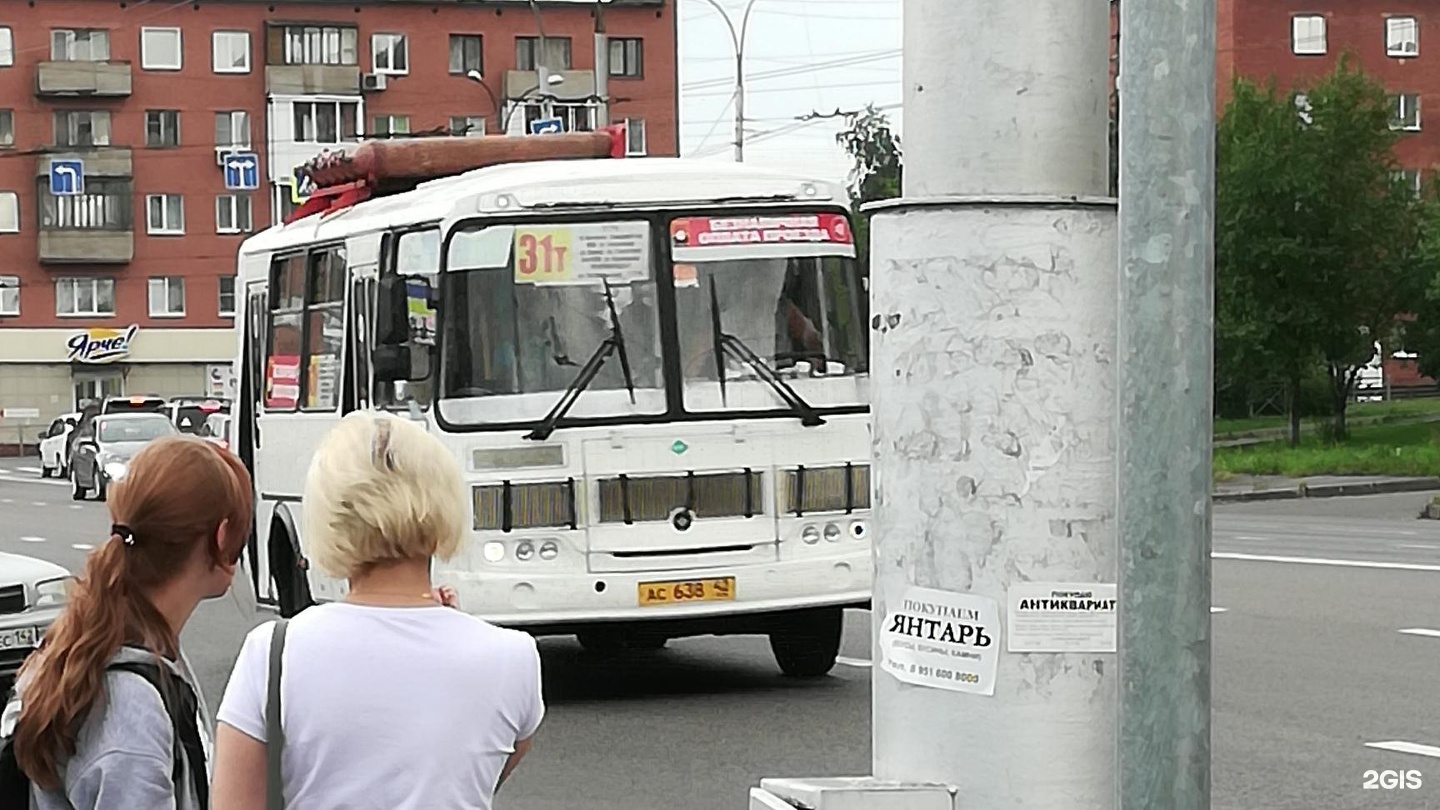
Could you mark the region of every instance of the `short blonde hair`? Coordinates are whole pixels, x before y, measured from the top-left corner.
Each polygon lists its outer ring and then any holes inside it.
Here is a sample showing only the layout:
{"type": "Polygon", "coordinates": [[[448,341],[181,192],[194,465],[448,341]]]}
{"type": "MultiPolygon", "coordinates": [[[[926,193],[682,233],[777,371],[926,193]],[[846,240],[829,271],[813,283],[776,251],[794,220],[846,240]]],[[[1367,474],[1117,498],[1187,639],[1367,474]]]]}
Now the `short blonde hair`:
{"type": "Polygon", "coordinates": [[[464,529],[465,499],[460,467],[440,441],[409,420],[374,411],[357,411],[346,416],[323,440],[312,461],[304,488],[302,547],[308,559],[332,576],[349,578],[380,562],[429,557],[449,559],[458,551],[464,529]]]}

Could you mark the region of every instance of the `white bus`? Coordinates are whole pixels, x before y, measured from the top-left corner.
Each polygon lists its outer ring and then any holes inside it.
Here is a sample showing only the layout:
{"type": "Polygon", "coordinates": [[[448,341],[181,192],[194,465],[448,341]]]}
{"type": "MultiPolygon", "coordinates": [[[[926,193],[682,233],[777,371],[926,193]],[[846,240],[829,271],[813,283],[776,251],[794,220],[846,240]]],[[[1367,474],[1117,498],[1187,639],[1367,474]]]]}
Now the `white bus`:
{"type": "MultiPolygon", "coordinates": [[[[385,188],[383,176],[332,190],[331,202],[246,240],[240,251],[239,387],[232,441],[255,475],[257,517],[248,563],[259,599],[285,615],[343,595],[346,585],[309,568],[300,552],[301,494],[309,459],[321,437],[344,413],[363,408],[391,409],[420,421],[449,447],[464,470],[474,520],[462,553],[434,573],[458,591],[462,608],[495,623],[544,635],[575,634],[588,650],[659,648],[670,638],[707,634],[766,634],[783,673],[818,676],[834,667],[845,608],[869,606],[871,582],[867,304],[843,189],[828,182],[737,165],[670,159],[533,160],[525,162],[491,165],[366,199],[355,188],[385,188]]],[[[537,137],[448,140],[503,153],[507,139],[534,153],[537,137]]]]}

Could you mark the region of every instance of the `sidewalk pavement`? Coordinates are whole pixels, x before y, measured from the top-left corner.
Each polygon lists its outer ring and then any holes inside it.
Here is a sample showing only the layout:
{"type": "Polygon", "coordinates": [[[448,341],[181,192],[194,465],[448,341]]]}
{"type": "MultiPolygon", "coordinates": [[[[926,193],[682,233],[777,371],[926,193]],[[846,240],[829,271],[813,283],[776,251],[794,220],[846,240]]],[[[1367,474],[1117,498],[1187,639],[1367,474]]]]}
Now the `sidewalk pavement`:
{"type": "Polygon", "coordinates": [[[1440,491],[1440,477],[1334,476],[1317,476],[1297,479],[1278,476],[1237,476],[1215,485],[1213,499],[1215,503],[1331,497],[1429,491],[1440,491]]]}

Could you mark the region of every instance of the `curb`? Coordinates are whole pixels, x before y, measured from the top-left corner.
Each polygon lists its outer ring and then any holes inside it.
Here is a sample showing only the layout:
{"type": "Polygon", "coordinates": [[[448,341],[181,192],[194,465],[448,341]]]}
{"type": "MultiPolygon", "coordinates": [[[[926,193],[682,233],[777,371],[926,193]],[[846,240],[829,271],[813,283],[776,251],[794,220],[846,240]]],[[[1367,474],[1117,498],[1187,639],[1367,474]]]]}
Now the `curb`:
{"type": "Polygon", "coordinates": [[[1214,503],[1228,503],[1339,497],[1428,491],[1440,490],[1440,477],[1421,478],[1308,486],[1303,483],[1293,486],[1263,490],[1228,492],[1216,492],[1211,496],[1214,503]]]}

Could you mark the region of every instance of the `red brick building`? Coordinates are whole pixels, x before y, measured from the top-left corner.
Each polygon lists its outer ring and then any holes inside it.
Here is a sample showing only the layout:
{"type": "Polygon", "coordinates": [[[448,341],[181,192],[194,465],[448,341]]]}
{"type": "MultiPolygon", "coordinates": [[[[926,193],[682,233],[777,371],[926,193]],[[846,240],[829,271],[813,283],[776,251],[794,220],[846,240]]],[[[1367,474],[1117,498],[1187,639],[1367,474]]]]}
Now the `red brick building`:
{"type": "MultiPolygon", "coordinates": [[[[127,2],[89,0],[0,3],[0,409],[10,410],[0,428],[16,427],[16,418],[42,423],[88,398],[119,393],[202,394],[222,386],[233,352],[234,258],[240,240],[280,219],[306,192],[295,187],[294,168],[323,150],[351,149],[366,137],[432,132],[460,137],[523,131],[540,110],[538,65],[549,69],[554,112],[571,128],[591,128],[597,120],[593,2],[577,0],[541,0],[539,21],[526,1],[394,0],[127,2]],[[258,157],[253,191],[227,188],[223,165],[233,152],[258,157]],[[53,195],[51,173],[66,191],[79,160],[84,193],[53,195]],[[548,45],[540,62],[540,22],[548,45]]],[[[611,123],[629,123],[632,155],[677,154],[678,88],[676,6],[668,0],[614,0],[604,6],[609,42],[608,92],[611,123]]]]}

